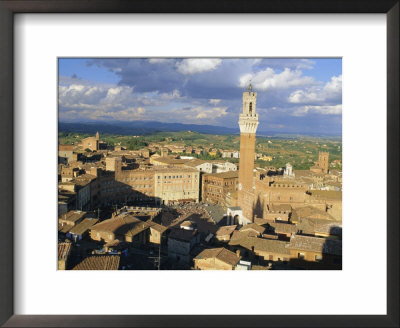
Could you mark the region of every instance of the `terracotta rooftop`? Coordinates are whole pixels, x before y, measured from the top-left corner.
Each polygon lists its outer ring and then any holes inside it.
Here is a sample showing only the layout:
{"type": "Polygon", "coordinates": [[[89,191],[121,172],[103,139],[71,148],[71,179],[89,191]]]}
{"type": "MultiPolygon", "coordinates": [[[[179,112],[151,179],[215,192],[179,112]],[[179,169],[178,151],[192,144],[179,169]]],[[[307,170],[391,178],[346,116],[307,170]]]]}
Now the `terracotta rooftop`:
{"type": "Polygon", "coordinates": [[[60,242],[62,243],[58,243],[58,260],[66,260],[71,250],[71,248],[72,244],[69,242],[60,242]]]}
{"type": "Polygon", "coordinates": [[[225,171],[227,172],[215,173],[206,174],[203,176],[210,176],[218,178],[238,178],[238,175],[239,171],[225,171]]]}
{"type": "Polygon", "coordinates": [[[70,211],[66,213],[61,215],[59,218],[59,220],[70,221],[68,222],[74,223],[85,217],[86,213],[87,212],[79,211],[70,211]]]}
{"type": "Polygon", "coordinates": [[[341,235],[342,230],[341,225],[342,224],[338,222],[334,222],[320,219],[306,218],[302,218],[298,224],[297,225],[298,230],[302,230],[302,233],[308,234],[321,233],[333,235],[341,235]]]}
{"type": "Polygon", "coordinates": [[[154,161],[167,164],[180,165],[187,163],[189,161],[186,159],[179,159],[168,157],[159,157],[155,159],[154,160],[154,161]]]}
{"type": "Polygon", "coordinates": [[[206,249],[204,250],[200,253],[193,259],[198,260],[199,260],[211,258],[214,258],[226,263],[232,266],[236,266],[239,261],[240,261],[240,257],[238,256],[234,253],[222,247],[223,248],[206,249]]]}
{"type": "Polygon", "coordinates": [[[228,245],[239,245],[247,249],[252,250],[257,251],[271,252],[274,253],[286,255],[290,255],[290,250],[285,247],[289,244],[283,241],[272,239],[268,239],[253,237],[247,237],[242,234],[234,237],[236,238],[232,238],[228,245]]]}
{"type": "Polygon", "coordinates": [[[90,256],[86,258],[73,268],[73,270],[118,270],[119,267],[120,257],[119,255],[93,255],[95,256],[90,256]]]}
{"type": "Polygon", "coordinates": [[[192,230],[178,229],[172,229],[170,233],[168,238],[189,242],[197,233],[198,232],[197,229],[192,230]]]}
{"type": "Polygon", "coordinates": [[[223,226],[219,228],[216,232],[216,236],[221,236],[228,235],[232,234],[235,230],[237,226],[238,225],[231,225],[229,226],[223,226]]]}
{"type": "Polygon", "coordinates": [[[334,255],[342,256],[342,240],[333,240],[322,238],[314,237],[299,235],[293,235],[290,240],[288,247],[290,249],[317,252],[334,255]]]}
{"type": "Polygon", "coordinates": [[[203,160],[197,159],[193,159],[191,160],[190,160],[184,164],[185,166],[196,167],[202,164],[207,163],[209,162],[203,160]]]}
{"type": "Polygon", "coordinates": [[[70,234],[81,235],[88,231],[90,227],[91,227],[99,221],[98,219],[90,218],[86,218],[81,222],[76,225],[71,229],[69,231],[70,234]]]}
{"type": "Polygon", "coordinates": [[[248,224],[242,227],[239,231],[244,232],[250,230],[254,230],[258,233],[261,234],[265,232],[265,228],[257,224],[253,223],[249,224],[248,224]]]}
{"type": "Polygon", "coordinates": [[[292,219],[295,220],[299,220],[302,218],[312,218],[328,220],[332,221],[336,221],[335,218],[328,213],[315,207],[311,206],[304,206],[306,207],[297,208],[293,210],[292,215],[292,219]]]}
{"type": "Polygon", "coordinates": [[[165,232],[168,228],[162,225],[158,224],[154,222],[149,223],[150,228],[154,229],[161,233],[165,232]]]}
{"type": "Polygon", "coordinates": [[[137,224],[143,223],[144,224],[145,223],[135,217],[130,215],[126,215],[122,214],[115,217],[111,219],[105,220],[92,226],[91,230],[98,231],[114,232],[112,233],[118,232],[123,234],[127,232],[131,229],[137,224]]]}
{"type": "Polygon", "coordinates": [[[273,227],[276,233],[287,233],[285,234],[295,233],[297,232],[297,228],[296,225],[287,223],[273,222],[272,222],[268,224],[272,227],[273,227]]]}
{"type": "Polygon", "coordinates": [[[318,190],[313,190],[311,193],[313,197],[315,197],[319,199],[334,200],[342,200],[342,192],[340,191],[336,191],[318,190]]]}

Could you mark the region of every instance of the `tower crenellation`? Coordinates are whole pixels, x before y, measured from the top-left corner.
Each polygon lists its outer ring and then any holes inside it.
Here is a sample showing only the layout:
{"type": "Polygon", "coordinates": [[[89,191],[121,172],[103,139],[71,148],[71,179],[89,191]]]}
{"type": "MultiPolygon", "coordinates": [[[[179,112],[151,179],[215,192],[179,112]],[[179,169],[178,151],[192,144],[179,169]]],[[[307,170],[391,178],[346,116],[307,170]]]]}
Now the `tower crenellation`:
{"type": "Polygon", "coordinates": [[[239,125],[241,133],[254,133],[255,135],[259,123],[258,120],[258,115],[256,112],[256,103],[257,93],[253,89],[251,83],[247,90],[243,94],[243,110],[239,117],[239,125]]]}

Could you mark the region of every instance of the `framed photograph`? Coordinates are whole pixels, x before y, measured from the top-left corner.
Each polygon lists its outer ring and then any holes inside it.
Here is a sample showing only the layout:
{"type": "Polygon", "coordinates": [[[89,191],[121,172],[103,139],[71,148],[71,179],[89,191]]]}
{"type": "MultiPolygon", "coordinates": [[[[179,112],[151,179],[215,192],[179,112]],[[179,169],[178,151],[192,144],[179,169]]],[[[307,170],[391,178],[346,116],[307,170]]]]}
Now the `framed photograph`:
{"type": "Polygon", "coordinates": [[[1,41],[1,161],[3,217],[1,221],[1,278],[0,323],[5,326],[165,326],[225,326],[398,326],[398,229],[399,77],[399,1],[304,2],[288,1],[185,4],[181,2],[94,1],[82,3],[66,1],[0,1],[1,41]]]}

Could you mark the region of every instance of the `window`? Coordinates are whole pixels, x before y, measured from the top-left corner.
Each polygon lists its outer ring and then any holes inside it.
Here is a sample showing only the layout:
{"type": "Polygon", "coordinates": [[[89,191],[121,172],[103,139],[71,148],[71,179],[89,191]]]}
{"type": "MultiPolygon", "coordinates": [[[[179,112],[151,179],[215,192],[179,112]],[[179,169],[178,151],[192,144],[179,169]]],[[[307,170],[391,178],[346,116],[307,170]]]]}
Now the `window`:
{"type": "Polygon", "coordinates": [[[298,255],[298,259],[303,260],[304,260],[305,256],[305,254],[304,253],[300,253],[299,251],[298,255]]]}
{"type": "Polygon", "coordinates": [[[318,262],[322,261],[323,258],[322,255],[315,255],[315,261],[318,262]]]}

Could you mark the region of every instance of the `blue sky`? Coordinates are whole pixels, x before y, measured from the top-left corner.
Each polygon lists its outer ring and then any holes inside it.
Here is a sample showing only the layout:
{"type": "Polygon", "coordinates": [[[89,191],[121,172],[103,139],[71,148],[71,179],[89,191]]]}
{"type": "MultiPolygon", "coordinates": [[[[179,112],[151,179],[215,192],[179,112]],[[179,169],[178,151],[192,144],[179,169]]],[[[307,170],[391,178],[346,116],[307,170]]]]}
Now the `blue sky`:
{"type": "Polygon", "coordinates": [[[342,61],[337,58],[250,58],[244,59],[226,58],[66,58],[59,60],[59,120],[65,122],[101,122],[147,120],[176,123],[204,124],[231,127],[237,127],[238,117],[242,107],[242,93],[250,81],[257,92],[257,110],[259,114],[260,124],[258,130],[280,133],[309,133],[340,135],[342,122],[342,61]]]}

